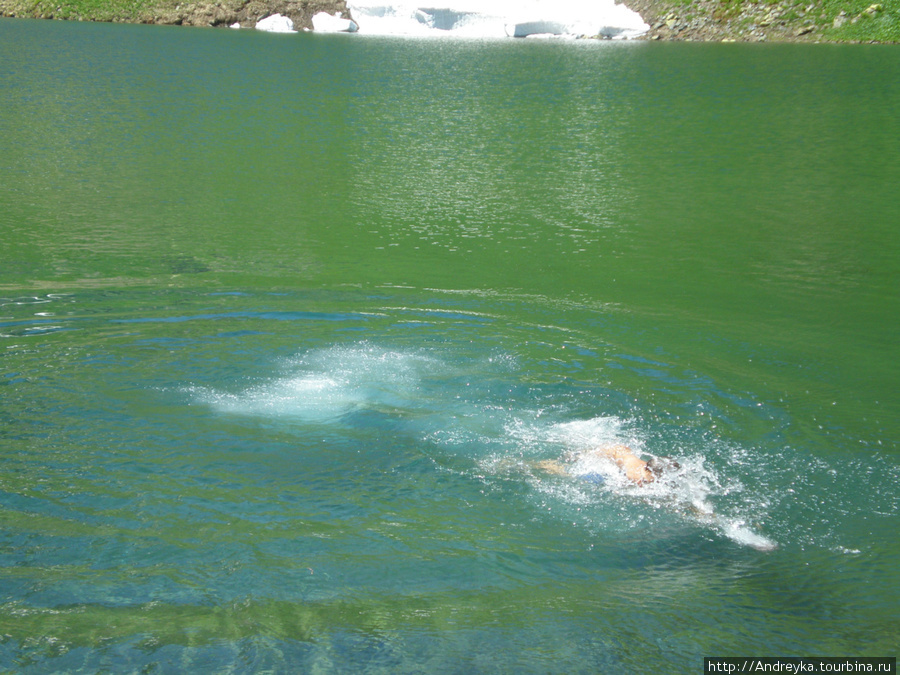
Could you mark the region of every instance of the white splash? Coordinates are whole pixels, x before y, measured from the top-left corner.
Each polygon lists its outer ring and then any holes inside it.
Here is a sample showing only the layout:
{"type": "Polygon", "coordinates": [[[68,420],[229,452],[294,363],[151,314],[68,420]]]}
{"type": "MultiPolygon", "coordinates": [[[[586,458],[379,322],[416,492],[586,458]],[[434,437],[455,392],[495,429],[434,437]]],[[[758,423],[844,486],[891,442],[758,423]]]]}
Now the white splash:
{"type": "Polygon", "coordinates": [[[384,35],[488,37],[524,37],[542,35],[567,36],[599,36],[616,39],[635,38],[650,29],[638,13],[612,0],[534,0],[528,2],[516,2],[512,0],[492,0],[488,2],[472,0],[457,0],[439,5],[391,4],[381,0],[349,0],[348,7],[361,33],[384,35]]]}
{"type": "Polygon", "coordinates": [[[625,427],[624,421],[618,417],[606,416],[601,416],[593,418],[554,424],[546,431],[547,439],[553,442],[560,443],[572,450],[581,451],[601,445],[612,445],[618,443],[625,443],[634,446],[637,439],[631,438],[623,438],[625,427]]]}
{"type": "Polygon", "coordinates": [[[440,363],[423,353],[393,351],[362,343],[344,347],[339,346],[309,352],[285,365],[290,373],[280,378],[233,393],[204,390],[194,390],[204,402],[221,411],[234,414],[290,418],[314,422],[334,422],[350,412],[363,409],[387,411],[399,417],[416,407],[421,377],[440,363]]]}
{"type": "Polygon", "coordinates": [[[777,548],[777,543],[769,538],[755,531],[741,521],[726,521],[720,524],[722,533],[731,540],[739,544],[753,548],[757,550],[768,552],[777,548]]]}
{"type": "MultiPolygon", "coordinates": [[[[617,417],[602,416],[593,418],[553,424],[542,429],[539,425],[526,425],[528,433],[514,425],[507,426],[507,433],[518,438],[531,437],[532,446],[557,453],[549,458],[557,461],[567,456],[572,460],[565,465],[567,477],[550,476],[529,469],[536,464],[526,458],[516,463],[519,470],[531,475],[533,486],[541,492],[573,504],[585,505],[593,499],[603,501],[603,494],[615,501],[638,502],[699,524],[740,545],[763,551],[773,551],[778,545],[747,522],[747,514],[727,515],[717,512],[713,504],[716,497],[742,491],[741,485],[733,479],[725,482],[717,472],[707,466],[701,453],[687,453],[675,458],[658,458],[665,468],[658,480],[639,486],[628,480],[615,463],[604,457],[587,451],[603,445],[626,444],[645,459],[655,457],[632,424],[617,417]],[[595,480],[593,476],[603,476],[602,480],[595,480]]],[[[510,462],[492,457],[482,468],[509,472],[510,462]]]]}
{"type": "Polygon", "coordinates": [[[527,481],[541,495],[561,506],[574,505],[590,510],[621,510],[623,524],[646,517],[647,508],[698,525],[742,545],[769,552],[777,545],[749,523],[758,519],[761,506],[735,504],[732,496],[744,490],[738,478],[727,478],[706,464],[702,449],[680,451],[656,481],[639,486],[628,480],[614,462],[586,451],[605,445],[626,444],[643,457],[653,456],[654,444],[641,430],[641,422],[609,416],[559,422],[558,411],[547,411],[496,397],[490,386],[480,388],[477,383],[496,374],[493,359],[469,363],[448,360],[426,349],[397,350],[366,342],[315,349],[284,362],[281,376],[234,392],[195,389],[191,392],[205,404],[224,413],[285,419],[303,424],[353,424],[353,420],[373,413],[392,421],[391,427],[449,455],[473,461],[482,474],[527,481]],[[562,475],[542,473],[538,466],[551,459],[569,467],[562,475]],[[724,514],[714,504],[725,507],[724,514]]]}

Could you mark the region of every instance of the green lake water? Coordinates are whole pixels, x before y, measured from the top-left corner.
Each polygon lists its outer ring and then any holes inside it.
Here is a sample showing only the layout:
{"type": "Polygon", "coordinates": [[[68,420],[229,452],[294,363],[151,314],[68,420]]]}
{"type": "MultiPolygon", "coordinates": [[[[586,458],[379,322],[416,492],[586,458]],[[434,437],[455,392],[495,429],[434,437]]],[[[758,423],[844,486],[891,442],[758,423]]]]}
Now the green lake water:
{"type": "Polygon", "coordinates": [[[897,656],[899,644],[900,368],[900,54],[895,47],[423,40],[9,20],[0,20],[0,668],[3,672],[696,673],[715,655],[897,656]],[[541,472],[535,464],[613,442],[679,463],[653,484],[635,487],[607,465],[601,483],[541,472]]]}

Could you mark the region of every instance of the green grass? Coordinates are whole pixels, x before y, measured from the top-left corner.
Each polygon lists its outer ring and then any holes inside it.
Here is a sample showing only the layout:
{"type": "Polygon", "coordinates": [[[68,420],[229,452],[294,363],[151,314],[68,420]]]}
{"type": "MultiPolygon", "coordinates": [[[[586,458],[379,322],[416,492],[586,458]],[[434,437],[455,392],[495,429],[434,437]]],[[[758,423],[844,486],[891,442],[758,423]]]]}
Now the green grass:
{"type": "Polygon", "coordinates": [[[145,18],[147,6],[153,2],[145,0],[28,0],[26,1],[9,3],[18,9],[17,13],[37,17],[49,17],[73,20],[116,21],[138,21],[145,18]]]}
{"type": "MultiPolygon", "coordinates": [[[[138,22],[148,21],[162,12],[172,10],[179,0],[0,0],[0,9],[18,16],[29,16],[39,18],[51,18],[71,20],[138,22]]],[[[188,0],[183,0],[183,5],[198,4],[188,0]]]]}
{"type": "MultiPolygon", "coordinates": [[[[762,0],[761,4],[780,6],[782,10],[781,18],[798,27],[813,22],[817,27],[816,36],[824,40],[840,42],[871,42],[900,43],[900,0],[762,0]],[[841,27],[835,28],[833,23],[842,11],[847,19],[841,27]],[[873,5],[878,5],[881,9],[870,14],[866,10],[873,5]]],[[[719,0],[714,13],[715,17],[722,20],[736,18],[752,0],[719,0]]]]}
{"type": "Polygon", "coordinates": [[[837,41],[859,41],[900,42],[900,0],[854,0],[848,1],[826,0],[821,3],[827,19],[823,22],[826,26],[822,34],[827,39],[837,41]],[[832,28],[833,21],[843,9],[848,19],[841,28],[832,28]],[[870,16],[865,10],[873,4],[880,5],[883,9],[870,16]],[[851,20],[858,17],[854,24],[851,20]]]}

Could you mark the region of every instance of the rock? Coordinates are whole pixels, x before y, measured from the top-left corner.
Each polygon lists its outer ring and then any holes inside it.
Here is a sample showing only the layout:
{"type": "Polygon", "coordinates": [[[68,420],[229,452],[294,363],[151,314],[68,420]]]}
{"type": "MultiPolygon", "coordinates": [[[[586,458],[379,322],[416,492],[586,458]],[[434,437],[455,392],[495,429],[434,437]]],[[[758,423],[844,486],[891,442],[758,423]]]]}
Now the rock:
{"type": "Polygon", "coordinates": [[[804,35],[811,33],[815,29],[814,25],[806,25],[798,28],[794,31],[794,35],[798,37],[804,35]]]}
{"type": "Polygon", "coordinates": [[[833,27],[837,29],[842,27],[846,23],[847,19],[846,13],[842,11],[833,21],[833,27]]]}

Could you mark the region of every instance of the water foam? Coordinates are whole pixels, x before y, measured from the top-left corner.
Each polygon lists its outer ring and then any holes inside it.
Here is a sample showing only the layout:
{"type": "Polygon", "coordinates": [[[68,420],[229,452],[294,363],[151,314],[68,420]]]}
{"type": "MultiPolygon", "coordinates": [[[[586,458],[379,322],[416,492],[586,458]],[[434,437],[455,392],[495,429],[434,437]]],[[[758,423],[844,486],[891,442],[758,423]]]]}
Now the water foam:
{"type": "Polygon", "coordinates": [[[714,505],[715,499],[741,492],[743,485],[734,478],[727,480],[706,464],[702,450],[685,453],[673,458],[661,457],[647,450],[649,443],[640,431],[640,422],[609,416],[600,416],[587,419],[544,424],[533,418],[527,421],[520,418],[506,425],[511,446],[517,448],[511,456],[493,455],[482,460],[481,467],[485,472],[509,476],[518,472],[542,496],[541,507],[551,508],[545,500],[577,507],[579,511],[587,507],[596,507],[626,526],[644,520],[648,515],[639,512],[642,506],[661,513],[663,519],[673,516],[713,531],[740,545],[770,552],[778,545],[747,522],[746,505],[737,506],[738,515],[718,513],[714,505]],[[623,443],[645,459],[654,458],[669,466],[657,480],[639,486],[630,481],[613,461],[601,455],[585,452],[591,449],[623,443]],[[538,470],[540,460],[565,461],[565,477],[538,470]]]}
{"type": "Polygon", "coordinates": [[[732,503],[729,515],[717,513],[714,500],[741,492],[744,487],[734,478],[726,480],[705,463],[703,448],[679,454],[674,465],[657,480],[638,487],[608,458],[583,453],[587,449],[623,443],[644,457],[653,457],[653,443],[641,429],[641,422],[610,415],[577,420],[559,420],[568,414],[564,406],[554,409],[528,406],[514,394],[507,377],[517,378],[515,362],[505,358],[499,368],[492,358],[470,362],[447,359],[425,350],[398,350],[365,342],[310,351],[284,363],[285,375],[234,393],[205,390],[196,392],[205,403],[225,413],[295,419],[302,422],[336,424],[358,411],[375,411],[392,421],[392,431],[420,440],[426,453],[455,457],[470,464],[478,475],[528,483],[538,494],[556,504],[617,511],[619,523],[635,522],[647,516],[645,507],[708,528],[741,545],[770,551],[776,544],[747,524],[747,503],[732,503]],[[539,461],[568,458],[568,476],[551,476],[534,469],[539,461]],[[578,477],[602,475],[602,482],[591,483],[578,477]],[[504,386],[495,386],[500,368],[504,386]],[[628,512],[642,514],[629,521],[628,512]]]}
{"type": "Polygon", "coordinates": [[[355,410],[372,409],[385,411],[400,415],[416,406],[421,377],[436,367],[437,361],[426,354],[395,351],[362,343],[349,346],[338,346],[309,352],[284,364],[290,374],[236,393],[203,391],[201,397],[208,404],[221,411],[235,414],[286,417],[318,422],[335,421],[355,410]]]}

